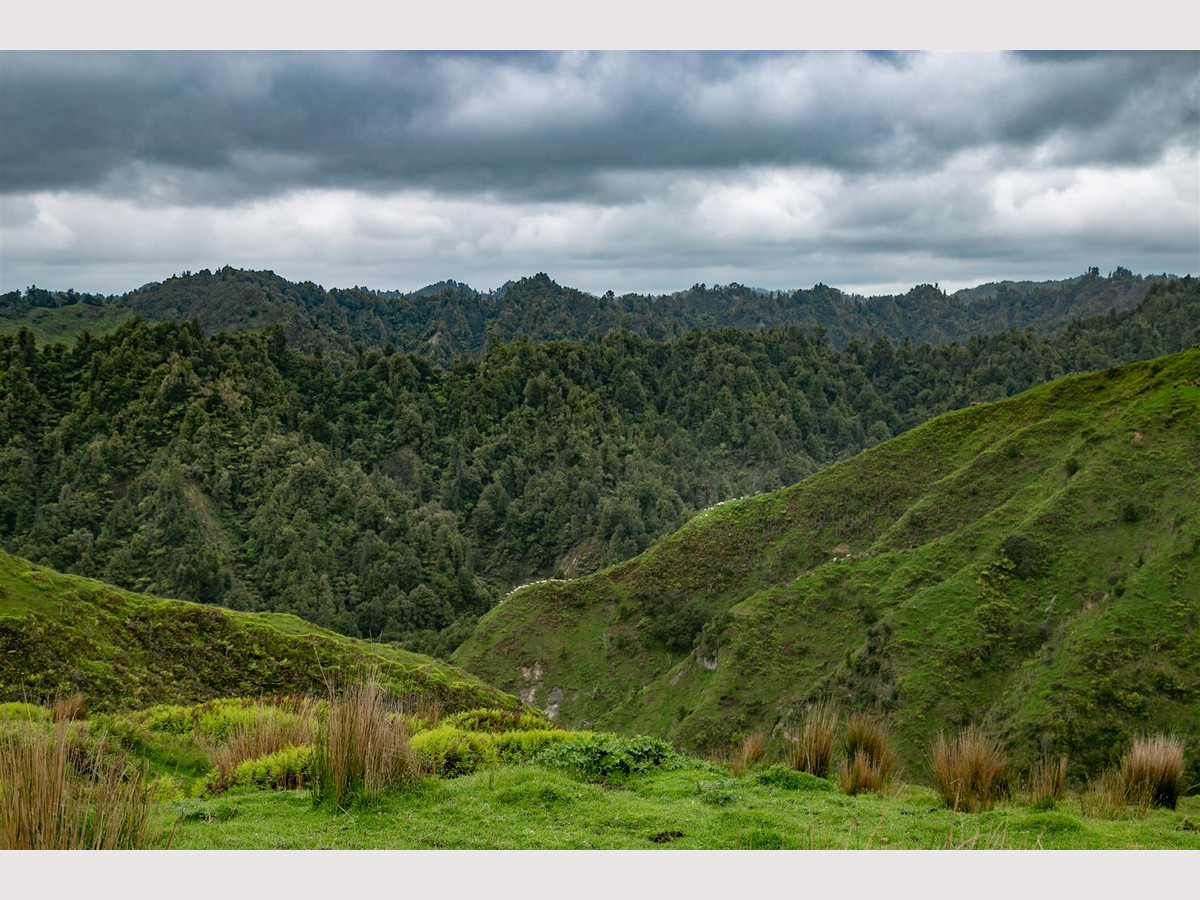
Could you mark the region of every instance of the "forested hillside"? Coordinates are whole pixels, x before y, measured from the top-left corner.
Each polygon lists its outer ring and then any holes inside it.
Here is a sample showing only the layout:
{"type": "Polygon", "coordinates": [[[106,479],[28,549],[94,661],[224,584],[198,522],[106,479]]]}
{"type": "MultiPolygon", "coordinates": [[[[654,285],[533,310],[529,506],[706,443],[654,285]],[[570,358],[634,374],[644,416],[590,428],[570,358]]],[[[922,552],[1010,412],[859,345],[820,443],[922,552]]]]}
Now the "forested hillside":
{"type": "Polygon", "coordinates": [[[833,347],[885,337],[894,342],[966,342],[971,336],[1032,328],[1038,336],[1056,336],[1072,319],[1127,309],[1138,303],[1153,284],[1170,280],[1161,276],[1141,277],[1119,267],[1106,279],[1095,268],[1078,277],[1055,282],[990,284],[949,296],[934,285],[920,285],[902,295],[860,298],[821,284],[806,290],[768,292],[735,284],[709,287],[702,285],[671,295],[596,296],[558,284],[543,274],[513,282],[489,295],[449,280],[409,294],[352,288],[327,290],[310,282],[292,283],[268,271],[225,269],[187,273],[113,298],[32,289],[0,296],[0,332],[27,326],[42,340],[73,340],[85,326],[95,335],[109,332],[136,315],[151,323],[197,320],[206,331],[262,331],[280,325],[290,344],[309,353],[320,352],[341,368],[363,348],[381,350],[388,345],[448,367],[459,355],[480,356],[488,341],[586,339],[618,330],[661,341],[679,338],[691,331],[731,327],[748,331],[782,327],[823,328],[833,347]]]}
{"type": "Polygon", "coordinates": [[[535,576],[582,574],[637,553],[712,503],[789,484],[948,410],[1004,397],[1061,375],[1169,353],[1200,341],[1200,284],[1186,279],[1155,285],[1135,309],[1070,323],[1054,340],[1014,331],[947,345],[854,341],[837,351],[822,330],[698,331],[664,343],[618,331],[590,341],[491,343],[482,355],[439,369],[420,356],[364,349],[341,367],[292,347],[283,327],[213,336],[197,324],[126,323],[107,336],[82,335],[74,345],[39,346],[27,329],[0,339],[0,540],[6,550],[66,572],[98,577],[127,588],[244,609],[286,611],[350,635],[405,641],[411,647],[447,654],[509,587],[535,576]]]}
{"type": "Polygon", "coordinates": [[[453,658],[470,671],[543,707],[567,725],[662,735],[690,748],[726,749],[755,731],[796,735],[811,704],[829,698],[841,709],[886,717],[910,766],[923,766],[928,744],[941,730],[980,722],[1025,764],[1045,753],[1068,754],[1076,776],[1103,771],[1136,733],[1177,730],[1189,744],[1191,785],[1200,775],[1200,463],[1200,347],[1165,358],[1063,379],[1008,400],[950,413],[783,490],[710,509],[636,559],[583,579],[525,587],[489,613],[453,658]]]}

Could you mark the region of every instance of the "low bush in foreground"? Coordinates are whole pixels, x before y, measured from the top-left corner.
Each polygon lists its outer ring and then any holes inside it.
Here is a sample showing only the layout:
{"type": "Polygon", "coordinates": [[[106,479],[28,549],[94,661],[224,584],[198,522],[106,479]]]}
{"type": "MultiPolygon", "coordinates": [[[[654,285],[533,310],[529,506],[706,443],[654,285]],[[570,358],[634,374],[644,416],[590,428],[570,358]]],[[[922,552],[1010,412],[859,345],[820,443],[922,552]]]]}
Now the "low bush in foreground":
{"type": "Polygon", "coordinates": [[[497,763],[499,758],[493,734],[483,732],[466,731],[444,724],[412,736],[411,745],[415,757],[434,775],[444,777],[457,777],[497,763]]]}
{"type": "Polygon", "coordinates": [[[961,730],[956,738],[948,740],[944,734],[938,735],[930,751],[930,769],[934,787],[947,807],[968,812],[976,812],[988,809],[1008,791],[1008,762],[1002,748],[974,725],[961,730]]]}
{"type": "MultiPolygon", "coordinates": [[[[221,743],[203,738],[207,755],[214,769],[213,789],[218,792],[236,783],[235,772],[245,764],[272,757],[312,744],[318,731],[316,702],[306,698],[298,698],[284,706],[265,705],[251,708],[255,714],[251,717],[239,717],[221,743]]],[[[274,781],[298,785],[304,779],[299,771],[288,775],[278,774],[274,781]]]]}
{"type": "Polygon", "coordinates": [[[311,779],[314,748],[310,746],[290,746],[267,755],[245,760],[238,764],[229,775],[229,786],[252,785],[279,790],[291,790],[305,787],[311,779]]]}
{"type": "Polygon", "coordinates": [[[754,779],[756,783],[789,791],[808,791],[827,792],[835,790],[834,785],[829,781],[809,773],[778,765],[772,765],[757,773],[754,779]]]}
{"type": "Polygon", "coordinates": [[[548,767],[565,769],[592,781],[611,781],[646,772],[661,767],[676,755],[668,743],[659,739],[641,735],[625,738],[605,733],[592,734],[578,733],[573,740],[561,741],[545,749],[532,759],[534,763],[548,767]]]}
{"type": "Polygon", "coordinates": [[[48,721],[51,717],[50,710],[38,705],[24,702],[6,702],[0,704],[0,722],[9,722],[48,721]]]}
{"type": "Polygon", "coordinates": [[[578,738],[579,734],[562,730],[521,730],[494,732],[463,730],[447,723],[450,719],[431,729],[414,734],[411,739],[412,750],[425,770],[442,777],[458,777],[492,765],[527,762],[548,747],[578,738]]]}

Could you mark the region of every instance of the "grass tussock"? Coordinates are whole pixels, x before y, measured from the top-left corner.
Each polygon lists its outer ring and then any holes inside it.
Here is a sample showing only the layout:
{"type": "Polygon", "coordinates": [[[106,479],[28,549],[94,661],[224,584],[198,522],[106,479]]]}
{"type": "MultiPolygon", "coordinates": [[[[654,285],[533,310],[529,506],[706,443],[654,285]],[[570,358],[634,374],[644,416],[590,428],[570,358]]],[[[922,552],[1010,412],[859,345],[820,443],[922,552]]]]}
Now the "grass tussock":
{"type": "Polygon", "coordinates": [[[54,702],[51,709],[51,719],[56,722],[81,720],[86,716],[86,702],[83,693],[77,693],[72,696],[60,699],[54,702]]]}
{"type": "Polygon", "coordinates": [[[1124,782],[1119,770],[1111,769],[1099,776],[1091,779],[1080,798],[1081,810],[1085,816],[1091,818],[1111,820],[1123,817],[1127,812],[1127,799],[1124,782]]]}
{"type": "Polygon", "coordinates": [[[764,731],[759,730],[746,735],[740,745],[735,749],[730,758],[730,764],[731,770],[736,777],[743,777],[748,767],[762,760],[767,746],[767,737],[764,731]]]}
{"type": "Polygon", "coordinates": [[[1031,766],[1029,774],[1029,803],[1034,809],[1050,810],[1065,797],[1068,760],[1066,756],[1061,756],[1056,759],[1047,756],[1031,766]]]}
{"type": "Polygon", "coordinates": [[[947,807],[970,812],[987,810],[1008,791],[1008,761],[1001,747],[974,725],[961,730],[956,738],[949,739],[943,734],[939,734],[930,750],[929,762],[934,787],[947,807]]]}
{"type": "Polygon", "coordinates": [[[788,743],[788,760],[792,769],[808,773],[820,778],[827,777],[832,764],[839,718],[837,710],[829,702],[820,702],[807,713],[799,738],[791,738],[788,743]]]}
{"type": "Polygon", "coordinates": [[[854,756],[843,760],[839,770],[839,779],[843,791],[849,795],[867,792],[882,793],[889,781],[890,771],[883,762],[873,757],[866,750],[860,749],[855,752],[854,756]]]}
{"type": "Polygon", "coordinates": [[[844,757],[839,770],[839,777],[843,790],[849,794],[864,792],[882,792],[892,778],[895,769],[897,757],[891,746],[889,733],[885,724],[880,720],[862,713],[855,713],[848,719],[843,744],[844,757]]]}
{"type": "Polygon", "coordinates": [[[67,722],[48,727],[36,724],[0,733],[0,848],[21,850],[140,849],[149,846],[148,807],[151,793],[143,771],[103,755],[100,750],[83,747],[67,722]]]}
{"type": "Polygon", "coordinates": [[[330,804],[344,810],[356,802],[374,803],[389,788],[421,777],[422,769],[410,743],[407,720],[384,695],[376,681],[370,678],[349,687],[339,694],[331,694],[327,717],[320,727],[313,762],[314,800],[319,804],[330,804]]]}
{"type": "Polygon", "coordinates": [[[1138,737],[1122,759],[1120,773],[1127,803],[1140,808],[1158,807],[1174,810],[1184,787],[1183,744],[1181,739],[1173,735],[1158,735],[1138,737]]]}
{"type": "MultiPolygon", "coordinates": [[[[269,705],[259,707],[257,715],[247,720],[237,722],[222,742],[207,741],[206,754],[214,770],[213,789],[218,792],[234,781],[234,775],[243,763],[277,755],[291,749],[311,745],[318,736],[317,702],[309,698],[294,698],[286,701],[278,700],[269,705]]],[[[301,784],[289,784],[290,788],[301,784]]]]}

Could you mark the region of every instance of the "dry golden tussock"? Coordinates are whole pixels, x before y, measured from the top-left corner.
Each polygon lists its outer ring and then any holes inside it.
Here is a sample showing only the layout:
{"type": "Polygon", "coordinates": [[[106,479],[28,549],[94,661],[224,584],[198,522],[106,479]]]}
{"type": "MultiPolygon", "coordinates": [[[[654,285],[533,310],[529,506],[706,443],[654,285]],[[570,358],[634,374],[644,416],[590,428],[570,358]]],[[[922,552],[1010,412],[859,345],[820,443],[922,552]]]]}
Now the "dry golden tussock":
{"type": "Polygon", "coordinates": [[[839,716],[835,708],[830,703],[822,701],[810,709],[806,717],[799,737],[789,740],[788,749],[789,763],[793,769],[811,774],[823,778],[828,775],[832,762],[839,716]]]}
{"type": "Polygon", "coordinates": [[[369,678],[330,697],[328,715],[319,732],[314,763],[315,796],[318,802],[328,802],[343,810],[357,800],[374,803],[388,788],[419,778],[423,773],[410,744],[406,716],[398,714],[397,704],[387,701],[376,680],[369,678]]]}
{"type": "Polygon", "coordinates": [[[934,786],[947,807],[972,813],[987,810],[1008,791],[1008,762],[1002,748],[974,725],[961,730],[956,738],[948,740],[944,734],[939,734],[930,750],[929,763],[934,786]]]}
{"type": "Polygon", "coordinates": [[[68,722],[49,727],[36,723],[0,734],[0,837],[3,849],[139,849],[149,845],[148,813],[149,791],[144,772],[117,760],[104,758],[99,750],[82,748],[68,722]]]}

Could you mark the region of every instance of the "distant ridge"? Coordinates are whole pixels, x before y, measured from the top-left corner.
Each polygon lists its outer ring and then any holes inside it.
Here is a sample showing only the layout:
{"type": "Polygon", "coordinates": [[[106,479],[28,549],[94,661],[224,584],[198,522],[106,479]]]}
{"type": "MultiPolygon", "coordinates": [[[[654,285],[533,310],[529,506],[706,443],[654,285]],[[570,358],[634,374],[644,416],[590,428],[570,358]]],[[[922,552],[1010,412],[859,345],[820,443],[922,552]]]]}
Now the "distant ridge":
{"type": "Polygon", "coordinates": [[[449,365],[456,357],[481,355],[488,341],[527,338],[536,341],[589,338],[621,329],[656,340],[676,338],[695,330],[734,328],[747,331],[781,327],[822,328],[833,345],[840,348],[855,340],[867,345],[879,337],[917,343],[965,342],[971,336],[1031,328],[1040,336],[1055,336],[1076,318],[1133,308],[1154,284],[1172,281],[1172,276],[1138,276],[1121,267],[1105,278],[1095,268],[1080,276],[1052,282],[1003,282],[947,294],[933,285],[919,285],[904,294],[862,298],[822,284],[796,291],[770,291],[736,284],[695,287],[668,295],[595,296],[557,283],[544,273],[512,281],[487,294],[449,278],[409,293],[358,288],[328,290],[311,282],[292,283],[271,272],[225,268],[178,275],[114,298],[36,289],[0,295],[0,334],[29,326],[39,341],[67,341],[87,329],[94,335],[110,332],[136,315],[151,323],[197,320],[206,331],[265,331],[278,325],[292,345],[346,359],[358,345],[378,349],[389,347],[422,355],[438,365],[449,365]]]}

